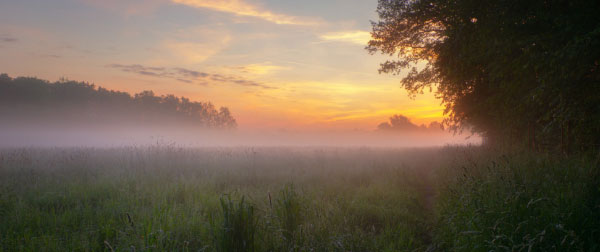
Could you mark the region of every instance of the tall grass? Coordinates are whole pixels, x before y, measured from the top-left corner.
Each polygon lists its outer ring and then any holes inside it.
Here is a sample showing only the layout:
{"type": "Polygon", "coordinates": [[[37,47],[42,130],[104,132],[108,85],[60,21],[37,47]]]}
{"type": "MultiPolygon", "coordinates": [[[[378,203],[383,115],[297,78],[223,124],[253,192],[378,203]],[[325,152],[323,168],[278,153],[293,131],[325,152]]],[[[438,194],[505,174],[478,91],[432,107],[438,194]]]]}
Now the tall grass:
{"type": "Polygon", "coordinates": [[[255,237],[257,228],[256,215],[255,217],[254,207],[246,202],[244,196],[237,202],[231,199],[230,194],[221,198],[220,200],[222,211],[220,223],[214,221],[219,218],[214,217],[210,219],[212,232],[214,237],[214,248],[218,251],[229,251],[233,252],[246,251],[255,251],[255,237]]]}
{"type": "Polygon", "coordinates": [[[600,233],[600,178],[597,161],[586,157],[558,158],[542,154],[489,150],[478,147],[452,147],[436,149],[316,148],[179,148],[172,145],[105,149],[85,148],[37,148],[0,150],[0,251],[329,251],[600,251],[598,240],[600,233]]]}
{"type": "Polygon", "coordinates": [[[75,250],[112,251],[367,251],[408,249],[415,244],[425,244],[421,240],[423,218],[418,194],[415,152],[424,160],[432,150],[406,150],[354,148],[179,148],[171,146],[153,146],[106,149],[85,148],[21,149],[0,149],[0,251],[70,251],[75,250]]]}
{"type": "Polygon", "coordinates": [[[280,232],[282,233],[286,243],[289,244],[293,244],[296,237],[301,235],[296,233],[300,230],[300,226],[302,222],[302,217],[303,211],[300,200],[299,196],[294,189],[293,185],[282,188],[278,198],[276,200],[275,212],[280,226],[280,232]]]}
{"type": "Polygon", "coordinates": [[[444,250],[461,251],[600,251],[600,181],[597,162],[586,158],[558,158],[542,154],[520,153],[501,154],[488,151],[472,150],[461,155],[462,160],[450,170],[439,170],[440,174],[444,174],[444,182],[440,182],[440,194],[437,201],[438,221],[435,237],[438,247],[444,250]]]}

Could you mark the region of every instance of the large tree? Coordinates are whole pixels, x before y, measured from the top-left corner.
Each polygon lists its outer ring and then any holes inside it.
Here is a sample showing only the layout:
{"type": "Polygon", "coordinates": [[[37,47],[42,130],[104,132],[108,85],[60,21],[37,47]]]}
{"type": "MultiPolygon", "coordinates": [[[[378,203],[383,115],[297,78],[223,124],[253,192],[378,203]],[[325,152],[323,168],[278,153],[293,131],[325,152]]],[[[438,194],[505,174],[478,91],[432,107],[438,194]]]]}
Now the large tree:
{"type": "Polygon", "coordinates": [[[600,140],[600,28],[600,1],[594,0],[565,1],[537,0],[526,1],[516,0],[380,0],[378,6],[379,22],[373,22],[372,39],[366,48],[372,53],[380,52],[399,58],[382,63],[380,73],[407,74],[400,83],[413,95],[420,93],[425,89],[436,88],[437,95],[446,107],[446,125],[457,129],[465,126],[492,139],[515,142],[524,135],[548,146],[556,145],[557,141],[573,143],[583,147],[595,146],[600,140]]]}

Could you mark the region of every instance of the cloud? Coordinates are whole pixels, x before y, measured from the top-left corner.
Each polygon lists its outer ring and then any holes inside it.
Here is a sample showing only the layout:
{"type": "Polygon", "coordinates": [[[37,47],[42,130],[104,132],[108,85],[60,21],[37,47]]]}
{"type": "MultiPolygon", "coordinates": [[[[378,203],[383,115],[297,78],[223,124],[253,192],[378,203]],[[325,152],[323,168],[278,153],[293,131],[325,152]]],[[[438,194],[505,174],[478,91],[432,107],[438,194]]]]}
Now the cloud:
{"type": "Polygon", "coordinates": [[[40,53],[34,53],[32,54],[42,58],[54,59],[58,59],[63,58],[61,55],[57,54],[48,53],[44,53],[38,54],[40,53]]]}
{"type": "Polygon", "coordinates": [[[250,74],[259,75],[266,75],[271,74],[278,71],[288,70],[292,68],[288,67],[275,65],[273,65],[269,63],[264,63],[266,64],[253,64],[242,66],[236,67],[232,67],[235,69],[241,72],[250,74]]]}
{"type": "Polygon", "coordinates": [[[187,42],[183,42],[169,41],[165,43],[166,47],[176,56],[180,59],[184,60],[188,63],[199,63],[204,61],[214,55],[220,52],[223,48],[228,42],[230,38],[226,38],[220,43],[205,43],[187,42]]]}
{"type": "Polygon", "coordinates": [[[126,65],[118,64],[111,64],[106,66],[107,67],[117,69],[124,72],[133,73],[141,75],[159,78],[166,78],[175,80],[186,83],[194,83],[202,85],[207,85],[212,82],[226,83],[250,87],[258,87],[266,89],[274,89],[274,87],[268,86],[261,83],[234,76],[202,72],[183,68],[150,67],[137,64],[126,65]]]}
{"type": "MultiPolygon", "coordinates": [[[[167,35],[168,38],[162,41],[162,46],[175,58],[170,58],[171,61],[183,62],[190,64],[195,64],[203,62],[228,47],[232,39],[232,36],[228,30],[224,27],[218,25],[209,27],[205,26],[194,27],[176,30],[167,35]]],[[[161,59],[165,57],[165,55],[161,55],[161,59]]]]}
{"type": "Polygon", "coordinates": [[[370,32],[357,30],[355,31],[349,31],[337,32],[327,33],[320,36],[323,41],[327,41],[340,42],[351,43],[363,45],[367,45],[368,41],[371,40],[371,36],[370,32]]]}
{"type": "Polygon", "coordinates": [[[182,68],[176,68],[174,69],[180,73],[178,74],[180,74],[189,78],[205,78],[210,76],[210,74],[202,72],[195,71],[182,68]]]}
{"type": "Polygon", "coordinates": [[[17,42],[18,40],[18,39],[11,36],[7,34],[0,34],[0,42],[3,43],[8,43],[17,42]]]}
{"type": "Polygon", "coordinates": [[[240,16],[244,16],[257,18],[278,24],[301,25],[313,25],[318,24],[318,22],[309,20],[304,18],[274,13],[268,10],[264,10],[258,6],[249,3],[243,0],[172,0],[174,3],[186,5],[191,7],[208,9],[232,14],[240,16]]]}

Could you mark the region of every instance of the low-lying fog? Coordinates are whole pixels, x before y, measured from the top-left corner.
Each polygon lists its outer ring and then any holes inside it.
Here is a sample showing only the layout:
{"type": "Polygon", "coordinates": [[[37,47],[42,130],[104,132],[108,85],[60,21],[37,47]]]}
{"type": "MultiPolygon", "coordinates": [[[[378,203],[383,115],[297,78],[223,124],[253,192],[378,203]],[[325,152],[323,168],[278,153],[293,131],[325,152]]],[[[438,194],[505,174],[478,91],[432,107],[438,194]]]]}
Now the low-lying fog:
{"type": "Polygon", "coordinates": [[[481,139],[467,135],[454,135],[441,129],[441,125],[436,122],[419,126],[412,123],[409,118],[401,115],[393,115],[388,122],[372,125],[378,130],[361,130],[269,129],[250,129],[238,124],[230,111],[225,107],[218,108],[209,102],[198,102],[172,95],[157,96],[151,91],[145,91],[132,95],[128,93],[104,89],[84,82],[60,81],[53,83],[39,79],[22,77],[14,79],[5,74],[0,74],[0,147],[61,146],[97,146],[101,147],[158,144],[163,145],[192,146],[379,146],[412,147],[438,146],[450,144],[478,144],[481,139]]]}
{"type": "Polygon", "coordinates": [[[480,138],[469,134],[456,135],[450,132],[444,131],[433,132],[429,131],[395,132],[358,130],[275,130],[245,129],[219,130],[208,130],[178,125],[165,126],[128,124],[103,126],[81,125],[58,123],[49,124],[45,123],[32,123],[20,124],[15,122],[9,123],[0,123],[0,147],[25,147],[38,146],[42,147],[65,146],[87,146],[110,147],[128,145],[148,145],[152,144],[186,146],[192,147],[197,146],[369,146],[392,147],[421,147],[466,144],[480,144],[480,138]]]}

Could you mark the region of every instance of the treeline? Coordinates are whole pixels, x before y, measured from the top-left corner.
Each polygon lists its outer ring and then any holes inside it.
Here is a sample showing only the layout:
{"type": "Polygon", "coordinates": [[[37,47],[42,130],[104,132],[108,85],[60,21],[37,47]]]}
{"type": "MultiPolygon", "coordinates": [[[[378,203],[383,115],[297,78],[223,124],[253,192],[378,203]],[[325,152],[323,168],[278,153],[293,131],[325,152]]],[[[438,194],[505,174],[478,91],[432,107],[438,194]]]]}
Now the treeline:
{"type": "Polygon", "coordinates": [[[486,143],[494,145],[500,144],[523,145],[535,150],[552,150],[565,152],[597,150],[600,143],[600,17],[600,1],[592,0],[560,1],[556,0],[508,1],[380,0],[378,8],[379,21],[373,23],[372,39],[367,48],[372,53],[378,52],[399,57],[399,60],[390,60],[381,65],[380,72],[394,74],[409,73],[402,81],[402,85],[414,95],[435,86],[446,108],[448,118],[444,123],[452,128],[473,130],[483,135],[486,143]]]}
{"type": "Polygon", "coordinates": [[[388,122],[383,122],[378,125],[377,129],[381,131],[396,132],[438,132],[442,132],[444,129],[442,124],[436,121],[431,122],[427,125],[423,124],[419,125],[415,124],[407,117],[403,115],[394,115],[390,117],[388,122]]]}
{"type": "Polygon", "coordinates": [[[124,92],[110,90],[84,82],[61,80],[53,83],[36,78],[26,77],[11,78],[6,74],[0,74],[0,121],[15,123],[24,122],[36,122],[41,123],[50,121],[59,123],[99,125],[106,125],[133,124],[138,126],[175,125],[180,125],[184,124],[201,128],[222,128],[226,129],[235,128],[237,125],[228,108],[222,107],[218,109],[210,102],[192,102],[188,98],[171,95],[156,96],[152,91],[144,91],[134,95],[124,92]]]}

